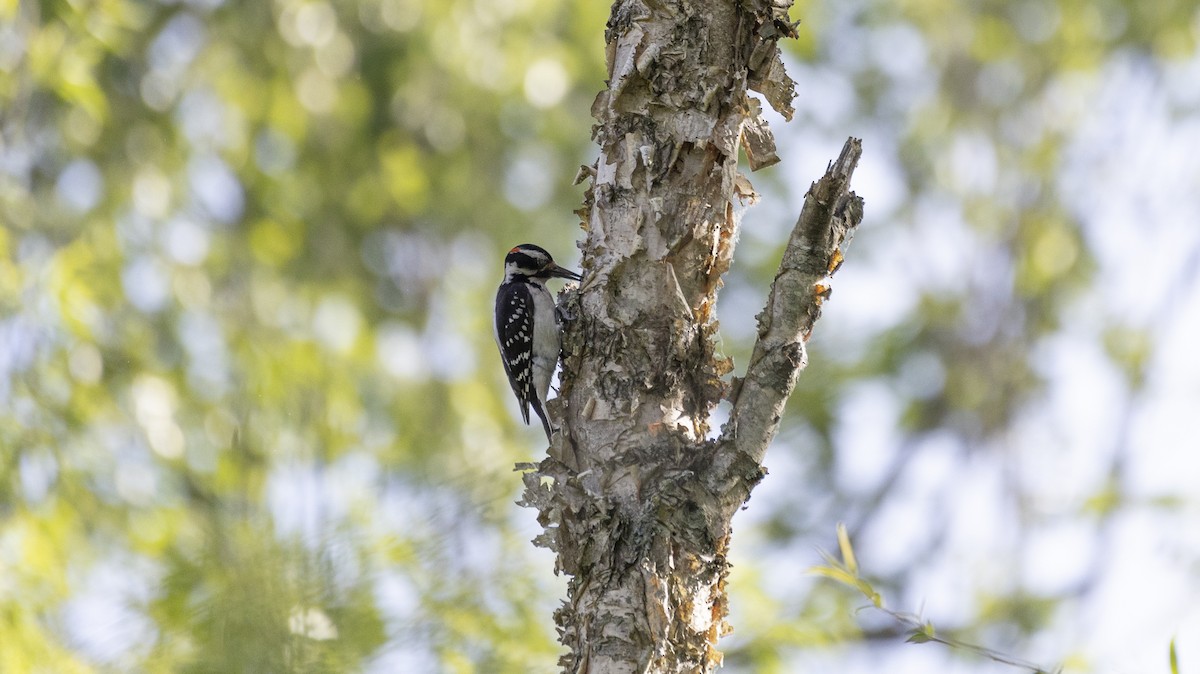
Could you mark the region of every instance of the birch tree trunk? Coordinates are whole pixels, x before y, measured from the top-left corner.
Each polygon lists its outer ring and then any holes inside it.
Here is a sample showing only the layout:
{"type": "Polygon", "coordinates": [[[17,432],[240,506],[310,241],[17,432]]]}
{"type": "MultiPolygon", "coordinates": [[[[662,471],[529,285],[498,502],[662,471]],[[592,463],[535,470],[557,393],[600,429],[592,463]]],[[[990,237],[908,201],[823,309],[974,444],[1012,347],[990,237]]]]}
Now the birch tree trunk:
{"type": "Polygon", "coordinates": [[[732,517],[764,474],[762,460],[806,356],[804,346],[828,290],[828,278],[841,261],[840,247],[862,217],[862,202],[848,188],[861,148],[852,138],[824,178],[812,185],[759,321],[758,341],[745,375],[731,386],[722,380],[733,365],[714,353],[716,295],[732,257],[739,223],[735,204],[754,197],[750,183],[738,171],[739,149],[745,149],[752,170],[777,162],[773,140],[750,88],[788,118],[795,89],[781,63],[776,42],[794,31],[787,18],[790,0],[616,0],[607,28],[608,87],[594,101],[595,137],[601,148],[582,211],[588,236],[582,245],[585,282],[559,299],[566,316],[562,388],[550,411],[562,426],[544,462],[526,466],[524,504],[538,509],[545,532],[534,542],[557,551],[557,571],[570,575],[569,596],[555,616],[567,652],[560,661],[564,672],[602,674],[711,672],[722,660],[715,643],[725,633],[727,557],[732,517]],[[725,396],[734,402],[730,420],[715,437],[706,424],[713,407],[725,396]]]}

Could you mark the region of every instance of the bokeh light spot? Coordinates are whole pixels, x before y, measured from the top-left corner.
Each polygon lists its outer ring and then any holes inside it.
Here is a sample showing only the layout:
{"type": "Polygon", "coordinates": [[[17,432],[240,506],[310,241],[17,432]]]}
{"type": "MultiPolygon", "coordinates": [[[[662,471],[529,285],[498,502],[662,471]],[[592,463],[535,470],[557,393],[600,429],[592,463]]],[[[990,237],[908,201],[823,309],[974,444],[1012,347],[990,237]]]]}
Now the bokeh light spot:
{"type": "Polygon", "coordinates": [[[103,372],[103,360],[100,352],[94,345],[87,343],[81,343],[74,346],[71,350],[68,357],[68,369],[74,379],[82,384],[93,385],[99,382],[103,372]]]}
{"type": "Polygon", "coordinates": [[[532,63],[527,70],[524,79],[524,90],[526,98],[533,106],[540,108],[549,108],[559,103],[566,94],[569,84],[569,76],[562,64],[555,59],[543,58],[532,63]]]}
{"type": "Polygon", "coordinates": [[[88,159],[77,159],[69,164],[59,175],[56,185],[56,194],[59,201],[72,210],[78,213],[84,213],[94,208],[100,200],[103,189],[103,178],[95,164],[88,159]]]}
{"type": "Polygon", "coordinates": [[[346,353],[353,347],[359,335],[362,322],[361,316],[356,306],[345,296],[338,294],[331,294],[321,299],[313,315],[313,330],[318,340],[331,350],[340,353],[346,353]]]}
{"type": "Polygon", "coordinates": [[[172,189],[169,180],[158,170],[151,168],[145,168],[138,172],[133,180],[132,196],[135,209],[141,214],[150,218],[160,218],[165,216],[169,210],[172,189]]]}

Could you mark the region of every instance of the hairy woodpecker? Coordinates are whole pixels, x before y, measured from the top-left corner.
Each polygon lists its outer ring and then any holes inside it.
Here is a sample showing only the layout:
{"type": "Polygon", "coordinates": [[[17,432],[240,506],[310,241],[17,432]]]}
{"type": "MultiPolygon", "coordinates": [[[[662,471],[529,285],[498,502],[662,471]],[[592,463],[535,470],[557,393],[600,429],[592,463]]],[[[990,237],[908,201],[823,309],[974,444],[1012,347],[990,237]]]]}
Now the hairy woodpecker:
{"type": "Polygon", "coordinates": [[[580,275],[557,265],[547,251],[533,244],[522,244],[511,249],[506,255],[504,279],[497,292],[495,307],[495,335],[509,382],[519,402],[523,419],[528,425],[530,405],[541,418],[548,440],[553,432],[544,409],[552,375],[558,361],[560,350],[560,335],[554,298],[544,284],[548,278],[582,279],[580,275]]]}

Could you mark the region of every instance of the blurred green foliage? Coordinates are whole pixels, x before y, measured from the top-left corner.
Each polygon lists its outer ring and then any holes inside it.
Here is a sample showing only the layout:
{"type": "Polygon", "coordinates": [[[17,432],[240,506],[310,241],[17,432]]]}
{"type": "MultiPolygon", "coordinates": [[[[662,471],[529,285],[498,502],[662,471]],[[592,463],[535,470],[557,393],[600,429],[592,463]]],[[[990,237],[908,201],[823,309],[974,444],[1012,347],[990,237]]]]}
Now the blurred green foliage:
{"type": "Polygon", "coordinates": [[[548,619],[554,592],[531,598],[538,569],[524,553],[511,507],[511,464],[531,454],[514,432],[500,376],[488,366],[491,251],[520,241],[530,227],[560,231],[542,238],[564,248],[573,236],[571,165],[587,153],[587,106],[599,74],[598,32],[605,14],[543,2],[165,3],[108,1],[4,3],[0,88],[4,158],[0,184],[0,300],[3,304],[0,435],[1,671],[355,671],[396,654],[494,671],[527,671],[555,660],[548,619]],[[115,565],[132,576],[101,593],[94,575],[115,565]],[[336,638],[307,634],[308,618],[335,626],[336,638]]]}
{"type": "MultiPolygon", "coordinates": [[[[491,342],[491,301],[503,249],[534,240],[569,262],[580,193],[571,183],[577,165],[591,163],[589,104],[603,82],[604,4],[541,0],[276,0],[252,3],[215,0],[0,0],[0,645],[0,672],[553,671],[557,653],[550,616],[563,591],[547,560],[526,543],[537,529],[516,506],[512,464],[538,456],[538,430],[520,429],[491,342]]],[[[847,519],[857,536],[895,499],[905,466],[930,437],[950,437],[961,456],[1008,455],[1004,439],[1048,385],[1030,354],[1069,322],[1069,311],[1099,280],[1093,241],[1058,179],[1069,144],[1087,108],[1076,101],[1080,82],[1129,54],[1157,69],[1196,53],[1197,12],[1187,1],[798,2],[801,38],[789,46],[801,92],[796,123],[774,129],[783,143],[813,154],[860,134],[893,195],[883,200],[868,174],[859,185],[869,216],[842,277],[882,268],[901,280],[889,320],[853,326],[853,291],[836,293],[771,463],[792,487],[755,497],[756,518],[734,544],[765,555],[737,564],[733,584],[736,636],[726,644],[733,671],[790,671],[788,652],[857,638],[845,594],[780,578],[804,569],[791,546],[825,540],[831,520],[847,519]],[[880,385],[895,404],[895,458],[875,485],[849,483],[842,473],[847,401],[880,385]]],[[[752,332],[733,318],[757,311],[794,212],[772,200],[751,213],[722,307],[726,351],[744,360],[752,332]]],[[[1062,597],[1002,587],[981,598],[961,632],[1008,625],[1019,635],[1044,629],[1062,597]]],[[[1093,335],[1134,393],[1143,389],[1156,346],[1151,332],[1114,314],[1093,335]]],[[[935,535],[880,580],[884,591],[903,590],[944,543],[935,535]]],[[[796,204],[811,176],[785,167],[758,176],[761,191],[796,204]]],[[[1110,518],[1124,503],[1110,478],[1078,507],[1081,518],[1110,518]]]]}

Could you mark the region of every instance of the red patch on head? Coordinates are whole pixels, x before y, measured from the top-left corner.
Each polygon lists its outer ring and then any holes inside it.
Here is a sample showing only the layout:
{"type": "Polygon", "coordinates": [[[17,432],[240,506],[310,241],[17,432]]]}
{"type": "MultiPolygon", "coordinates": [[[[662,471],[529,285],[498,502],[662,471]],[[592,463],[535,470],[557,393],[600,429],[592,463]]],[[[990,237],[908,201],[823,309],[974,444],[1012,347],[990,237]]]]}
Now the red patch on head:
{"type": "Polygon", "coordinates": [[[520,246],[510,249],[509,254],[517,252],[521,250],[520,246]]]}

